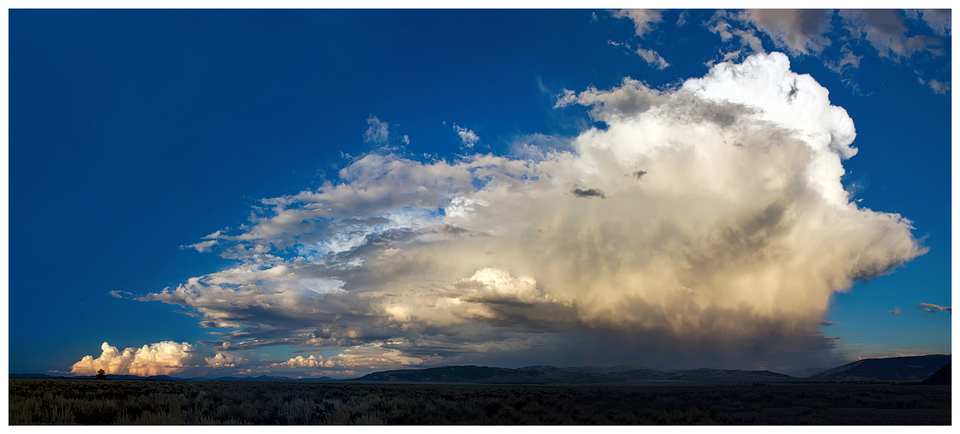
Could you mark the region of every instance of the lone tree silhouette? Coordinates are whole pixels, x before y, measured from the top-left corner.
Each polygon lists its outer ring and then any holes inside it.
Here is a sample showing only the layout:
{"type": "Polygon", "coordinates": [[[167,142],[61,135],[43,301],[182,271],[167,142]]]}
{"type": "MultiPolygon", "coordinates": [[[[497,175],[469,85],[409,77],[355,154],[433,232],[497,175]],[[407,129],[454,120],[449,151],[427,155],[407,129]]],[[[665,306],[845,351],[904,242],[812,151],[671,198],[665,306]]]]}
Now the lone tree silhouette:
{"type": "Polygon", "coordinates": [[[97,374],[96,377],[97,380],[105,380],[106,378],[106,374],[104,370],[102,369],[100,369],[97,374]]]}

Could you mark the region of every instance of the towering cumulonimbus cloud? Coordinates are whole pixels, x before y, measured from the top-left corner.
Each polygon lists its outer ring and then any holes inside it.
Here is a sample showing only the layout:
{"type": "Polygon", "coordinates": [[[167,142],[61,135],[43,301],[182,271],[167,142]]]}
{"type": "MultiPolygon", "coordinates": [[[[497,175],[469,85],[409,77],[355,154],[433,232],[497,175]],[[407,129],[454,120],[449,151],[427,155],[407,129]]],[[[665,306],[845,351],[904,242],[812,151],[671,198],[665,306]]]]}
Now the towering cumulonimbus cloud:
{"type": "MultiPolygon", "coordinates": [[[[476,154],[453,161],[421,162],[383,150],[362,156],[340,171],[340,181],[294,195],[262,200],[269,208],[238,231],[220,233],[211,248],[238,262],[233,268],[190,279],[178,288],[138,297],[191,307],[203,316],[201,326],[227,329],[214,344],[219,352],[271,346],[375,348],[387,363],[409,365],[471,361],[516,360],[520,363],[598,363],[694,360],[763,365],[797,357],[797,353],[821,354],[834,344],[818,330],[834,293],[848,290],[855,281],[882,275],[925,252],[902,216],[859,207],[842,185],[843,161],[856,155],[854,123],[842,108],[830,105],[827,91],[810,76],[793,73],[784,54],[755,54],[740,64],[724,63],[674,89],[656,90],[630,78],[612,90],[567,91],[558,97],[557,110],[582,105],[600,126],[585,130],[565,148],[503,156],[476,154]]],[[[336,367],[335,359],[305,359],[275,364],[287,367],[336,367]]]]}

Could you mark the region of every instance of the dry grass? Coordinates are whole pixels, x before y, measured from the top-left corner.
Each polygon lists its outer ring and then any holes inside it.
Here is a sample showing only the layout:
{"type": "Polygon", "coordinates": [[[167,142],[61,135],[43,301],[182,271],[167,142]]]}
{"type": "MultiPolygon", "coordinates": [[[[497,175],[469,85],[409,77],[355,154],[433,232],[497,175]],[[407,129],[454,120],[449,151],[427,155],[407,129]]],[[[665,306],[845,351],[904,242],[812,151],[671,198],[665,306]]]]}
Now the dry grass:
{"type": "Polygon", "coordinates": [[[791,385],[759,386],[745,385],[662,387],[530,386],[260,382],[179,382],[173,381],[10,379],[10,425],[50,424],[121,425],[256,424],[261,425],[366,424],[699,424],[950,424],[950,386],[921,386],[913,384],[859,385],[791,385]]]}

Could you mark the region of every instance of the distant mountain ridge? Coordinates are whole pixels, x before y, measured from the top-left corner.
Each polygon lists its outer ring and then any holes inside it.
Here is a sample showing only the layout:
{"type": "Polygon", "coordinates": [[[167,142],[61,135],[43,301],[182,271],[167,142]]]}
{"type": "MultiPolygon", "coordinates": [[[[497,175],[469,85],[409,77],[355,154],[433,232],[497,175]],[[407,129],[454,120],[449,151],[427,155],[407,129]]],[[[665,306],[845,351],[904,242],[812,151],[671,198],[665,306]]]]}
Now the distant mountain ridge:
{"type": "MultiPolygon", "coordinates": [[[[130,375],[108,375],[108,380],[220,381],[237,382],[247,381],[310,382],[337,381],[486,384],[614,384],[625,385],[654,382],[728,383],[741,382],[787,382],[866,381],[913,381],[918,382],[929,379],[936,373],[941,376],[926,384],[949,384],[949,371],[950,355],[917,356],[859,360],[807,377],[797,377],[765,370],[730,370],[707,368],[688,370],[669,370],[644,368],[628,365],[621,365],[610,367],[578,367],[562,368],[542,365],[517,368],[504,368],[469,365],[383,371],[371,373],[355,379],[337,380],[329,377],[295,378],[280,376],[236,377],[231,376],[182,378],[166,376],[139,377],[130,375]]],[[[10,374],[8,378],[93,379],[93,376],[66,377],[43,374],[10,374]]]]}
{"type": "MultiPolygon", "coordinates": [[[[144,377],[129,375],[120,375],[111,374],[107,375],[107,380],[149,380],[172,381],[225,381],[229,382],[234,381],[292,381],[296,382],[311,381],[337,381],[330,377],[294,378],[283,376],[269,376],[263,375],[256,377],[234,377],[230,376],[214,377],[174,377],[163,375],[144,377]]],[[[61,379],[95,379],[95,376],[53,376],[45,374],[10,374],[9,378],[61,379]]]]}
{"type": "Polygon", "coordinates": [[[951,363],[949,363],[929,377],[921,382],[921,384],[930,385],[951,385],[951,363]]]}
{"type": "Polygon", "coordinates": [[[931,355],[886,358],[864,359],[843,365],[807,378],[819,381],[923,381],[951,362],[951,355],[931,355]]]}
{"type": "Polygon", "coordinates": [[[642,368],[626,365],[604,368],[591,367],[571,368],[560,368],[549,366],[535,366],[512,369],[469,365],[386,371],[372,373],[353,380],[365,382],[417,382],[495,384],[625,384],[648,382],[696,382],[700,383],[763,382],[785,382],[796,381],[809,382],[844,381],[923,381],[951,362],[951,355],[916,356],[858,360],[808,377],[797,377],[765,370],[731,370],[704,368],[689,370],[666,370],[642,368]]]}
{"type": "Polygon", "coordinates": [[[535,366],[512,369],[467,365],[465,366],[450,366],[413,370],[397,370],[372,373],[358,378],[353,381],[398,382],[473,383],[478,384],[596,384],[600,383],[623,384],[634,382],[665,381],[710,382],[768,382],[797,380],[793,377],[769,371],[725,370],[706,368],[668,372],[651,369],[617,367],[609,370],[593,368],[560,368],[549,366],[535,366]]]}

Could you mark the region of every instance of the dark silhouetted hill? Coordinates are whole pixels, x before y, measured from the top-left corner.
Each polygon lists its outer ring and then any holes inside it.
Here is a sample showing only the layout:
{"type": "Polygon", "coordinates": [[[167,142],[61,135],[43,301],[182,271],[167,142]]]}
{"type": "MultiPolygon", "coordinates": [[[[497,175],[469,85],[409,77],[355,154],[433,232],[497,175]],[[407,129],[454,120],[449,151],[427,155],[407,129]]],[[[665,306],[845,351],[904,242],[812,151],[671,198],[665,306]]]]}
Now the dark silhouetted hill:
{"type": "Polygon", "coordinates": [[[300,382],[305,381],[330,381],[334,379],[327,377],[297,378],[292,378],[284,376],[270,376],[263,375],[255,377],[238,377],[228,376],[212,378],[196,378],[193,380],[216,381],[262,381],[296,381],[300,382]]]}
{"type": "Polygon", "coordinates": [[[929,385],[951,385],[951,365],[952,364],[948,363],[936,372],[926,379],[922,381],[922,384],[929,385]]]}
{"type": "Polygon", "coordinates": [[[811,380],[822,381],[922,381],[932,375],[951,361],[951,355],[927,355],[920,356],[868,359],[861,360],[837,367],[807,378],[811,380]]]}
{"type": "Polygon", "coordinates": [[[61,376],[53,376],[45,374],[37,374],[22,373],[18,374],[9,374],[9,378],[22,378],[43,379],[66,378],[61,376]]]}
{"type": "Polygon", "coordinates": [[[559,368],[551,366],[534,366],[514,369],[476,366],[469,365],[440,367],[417,370],[399,370],[378,372],[366,375],[354,381],[454,383],[495,384],[621,384],[641,382],[678,381],[691,382],[768,382],[797,380],[793,377],[768,371],[724,370],[706,368],[669,372],[651,369],[638,369],[634,367],[594,368],[559,368]]]}
{"type": "MultiPolygon", "coordinates": [[[[689,370],[669,370],[640,368],[632,366],[560,368],[552,366],[531,366],[520,368],[506,368],[466,365],[376,372],[348,381],[369,382],[450,383],[475,384],[575,384],[626,385],[656,382],[693,383],[756,383],[846,381],[930,381],[923,384],[950,384],[950,355],[928,355],[922,356],[860,360],[802,378],[764,370],[731,370],[704,368],[689,370]]],[[[166,376],[140,377],[125,375],[108,375],[107,380],[157,380],[234,382],[249,381],[274,382],[302,382],[339,381],[328,377],[304,378],[292,378],[284,376],[231,377],[233,376],[182,378],[166,376]]],[[[93,376],[79,377],[52,376],[44,374],[10,374],[10,378],[66,378],[93,379],[93,376]]]]}
{"type": "Polygon", "coordinates": [[[803,378],[810,377],[822,373],[832,368],[826,367],[818,367],[816,368],[806,368],[783,372],[786,374],[794,377],[803,378]]]}

